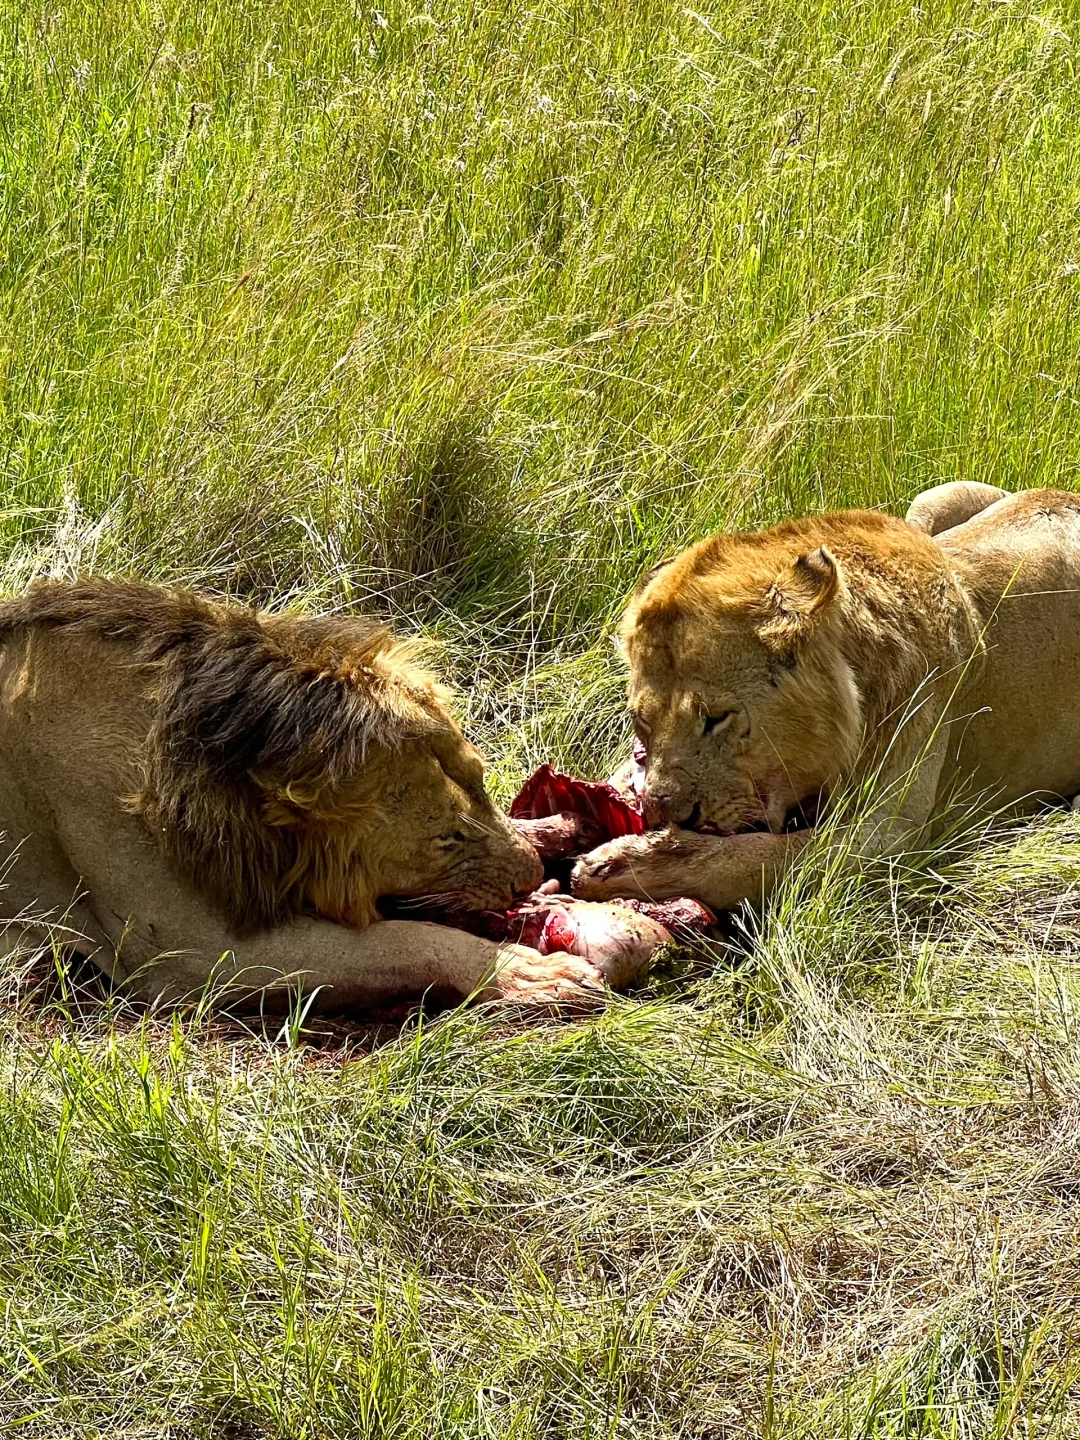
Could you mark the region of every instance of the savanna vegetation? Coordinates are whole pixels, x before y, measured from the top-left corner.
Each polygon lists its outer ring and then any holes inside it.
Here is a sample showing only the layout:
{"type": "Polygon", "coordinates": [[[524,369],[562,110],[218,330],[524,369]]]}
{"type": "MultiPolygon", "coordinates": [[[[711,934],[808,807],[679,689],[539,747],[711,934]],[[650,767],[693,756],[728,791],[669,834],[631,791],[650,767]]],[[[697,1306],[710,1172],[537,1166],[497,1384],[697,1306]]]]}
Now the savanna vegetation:
{"type": "MultiPolygon", "coordinates": [[[[917,490],[946,478],[1076,488],[1080,470],[1080,7],[1004,0],[705,0],[694,9],[668,0],[378,0],[0,0],[0,550],[3,585],[88,569],[183,581],[264,604],[375,610],[428,639],[504,798],[539,759],[604,774],[628,739],[612,622],[640,570],[702,533],[835,504],[902,507],[917,490]]],[[[354,1035],[316,1023],[253,1036],[202,1015],[147,1015],[65,966],[8,967],[0,1016],[0,1434],[51,1437],[685,1440],[1080,1436],[1077,1290],[1080,1285],[1080,818],[1063,813],[1020,828],[974,826],[937,852],[858,870],[840,852],[811,858],[761,918],[743,917],[730,946],[583,1021],[515,1028],[475,1010],[354,1035]]]]}

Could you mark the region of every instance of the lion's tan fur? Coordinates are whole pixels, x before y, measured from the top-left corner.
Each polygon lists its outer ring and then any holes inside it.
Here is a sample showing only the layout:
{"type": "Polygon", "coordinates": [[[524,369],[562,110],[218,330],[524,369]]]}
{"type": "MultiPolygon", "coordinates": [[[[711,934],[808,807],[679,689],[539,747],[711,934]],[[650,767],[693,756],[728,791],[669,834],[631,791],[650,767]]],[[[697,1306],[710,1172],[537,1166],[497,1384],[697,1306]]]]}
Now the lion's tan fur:
{"type": "Polygon", "coordinates": [[[714,537],[699,544],[659,571],[630,604],[622,625],[622,640],[631,668],[631,701],[636,713],[651,712],[661,726],[672,694],[706,695],[707,683],[695,688],[695,671],[705,680],[723,677],[736,644],[744,649],[766,697],[773,690],[779,702],[770,726],[757,737],[759,770],[769,769],[768,754],[778,752],[789,774],[834,778],[854,762],[868,736],[886,742],[887,724],[933,670],[948,671],[977,645],[978,622],[953,582],[943,551],[901,522],[872,512],[847,512],[791,521],[755,535],[714,537]],[[815,572],[807,562],[824,550],[828,558],[815,572]]]}
{"type": "Polygon", "coordinates": [[[764,841],[737,847],[734,833],[758,824],[774,832],[776,856],[793,847],[779,832],[792,807],[880,771],[884,787],[908,777],[868,826],[873,848],[895,848],[918,837],[936,805],[961,781],[1000,801],[1073,794],[1080,786],[1080,503],[1074,495],[1043,491],[1009,496],[990,487],[960,485],[920,496],[910,523],[871,512],[842,512],[789,521],[757,534],[717,536],[695,546],[651,575],[629,604],[621,634],[630,669],[630,703],[649,754],[645,780],[645,806],[653,820],[718,834],[677,835],[614,846],[578,868],[578,891],[595,899],[611,893],[680,893],[675,856],[694,852],[695,873],[705,873],[714,855],[717,883],[701,897],[720,904],[760,887],[764,841]],[[729,882],[719,872],[753,850],[758,880],[729,882]]]}
{"type": "Polygon", "coordinates": [[[121,582],[44,583],[0,605],[0,821],[12,859],[7,877],[6,916],[73,913],[98,946],[121,944],[142,960],[159,948],[207,937],[201,972],[235,939],[318,915],[359,929],[371,925],[381,896],[436,896],[469,909],[504,904],[540,879],[539,862],[484,793],[481,761],[449,715],[445,691],[384,628],[362,619],[261,614],[181,591],[121,582]]]}

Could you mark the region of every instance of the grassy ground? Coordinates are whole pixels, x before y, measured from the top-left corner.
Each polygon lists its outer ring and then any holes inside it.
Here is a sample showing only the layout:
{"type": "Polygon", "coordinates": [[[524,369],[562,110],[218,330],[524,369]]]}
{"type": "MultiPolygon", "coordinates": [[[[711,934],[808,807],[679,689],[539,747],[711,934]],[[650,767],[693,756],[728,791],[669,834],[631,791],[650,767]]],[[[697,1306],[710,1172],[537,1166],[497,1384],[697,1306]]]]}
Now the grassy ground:
{"type": "MultiPolygon", "coordinates": [[[[772,0],[500,3],[318,0],[0,0],[0,545],[5,583],[88,567],[186,579],[261,601],[379,609],[429,636],[504,794],[541,757],[600,773],[625,741],[609,627],[635,574],[691,537],[830,503],[902,504],[942,478],[1075,487],[1080,466],[1080,12],[1075,4],[772,0]]],[[[171,1022],[9,974],[0,1041],[0,1434],[58,1437],[695,1437],[984,1437],[1080,1436],[1077,1292],[1080,1285],[1080,820],[1065,816],[876,873],[852,874],[812,860],[733,955],[704,977],[665,978],[589,1023],[513,1032],[476,1013],[409,1030],[350,1058],[291,1035],[272,1045],[195,1020],[171,1022]]]]}

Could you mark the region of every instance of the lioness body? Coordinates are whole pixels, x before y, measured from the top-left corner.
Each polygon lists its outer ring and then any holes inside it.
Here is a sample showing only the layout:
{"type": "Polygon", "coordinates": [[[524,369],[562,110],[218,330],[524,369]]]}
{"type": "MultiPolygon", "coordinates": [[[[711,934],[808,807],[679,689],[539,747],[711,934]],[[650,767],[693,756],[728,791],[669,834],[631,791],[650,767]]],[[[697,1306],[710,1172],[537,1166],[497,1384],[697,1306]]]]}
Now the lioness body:
{"type": "Polygon", "coordinates": [[[944,782],[971,777],[1001,802],[1069,797],[1080,791],[1080,497],[1044,489],[1007,496],[960,525],[934,537],[968,595],[972,596],[985,636],[985,654],[965,678],[953,714],[973,713],[972,723],[952,726],[960,730],[959,743],[947,750],[944,782]]]}
{"type": "Polygon", "coordinates": [[[8,950],[51,939],[75,945],[138,994],[172,1000],[199,997],[206,989],[253,994],[274,1009],[300,993],[336,1007],[396,1000],[434,989],[452,997],[478,992],[515,1000],[560,1001],[600,993],[605,976],[580,958],[500,945],[442,926],[378,918],[374,903],[382,896],[433,896],[464,908],[502,907],[540,882],[542,866],[485,794],[479,757],[449,717],[440,688],[379,628],[354,620],[263,616],[148,586],[87,582],[41,586],[0,606],[0,816],[5,862],[0,904],[8,950]]]}
{"type": "Polygon", "coordinates": [[[1080,789],[1080,498],[1043,490],[1011,495],[983,486],[951,485],[918,496],[907,521],[856,511],[810,517],[757,534],[706,540],[659,570],[632,600],[623,627],[632,705],[647,752],[643,801],[656,832],[610,843],[578,863],[574,889],[583,896],[692,894],[722,909],[760,895],[805,842],[805,833],[784,833],[785,819],[801,806],[876,774],[881,801],[862,826],[865,849],[883,853],[917,842],[939,803],[962,786],[1001,803],[1071,795],[1080,789]]]}

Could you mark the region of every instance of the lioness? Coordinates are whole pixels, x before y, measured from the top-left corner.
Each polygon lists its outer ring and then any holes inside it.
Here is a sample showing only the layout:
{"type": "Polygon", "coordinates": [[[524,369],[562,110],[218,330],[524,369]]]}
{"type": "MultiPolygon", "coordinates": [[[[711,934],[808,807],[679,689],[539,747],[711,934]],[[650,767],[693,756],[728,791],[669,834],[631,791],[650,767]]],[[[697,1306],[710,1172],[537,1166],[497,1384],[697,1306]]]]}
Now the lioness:
{"type": "Polygon", "coordinates": [[[798,818],[814,815],[828,794],[876,774],[879,799],[859,835],[866,852],[888,853],[918,842],[937,803],[961,781],[1001,803],[1074,795],[1080,788],[1080,496],[1048,490],[1017,493],[961,482],[934,488],[915,499],[905,522],[873,512],[839,512],[790,521],[756,534],[718,536],[699,543],[648,577],[628,606],[620,634],[630,670],[630,705],[644,756],[643,801],[648,820],[663,829],[607,843],[578,862],[572,887],[582,897],[692,895],[721,910],[762,895],[808,839],[798,818]]]}
{"type": "Polygon", "coordinates": [[[542,864],[485,793],[482,761],[448,714],[444,692],[383,629],[365,620],[262,614],[147,585],[92,580],[40,584],[0,605],[0,824],[7,852],[0,901],[8,950],[59,935],[144,996],[179,1000],[214,985],[281,998],[299,989],[335,1006],[380,1002],[435,989],[459,996],[477,992],[512,1000],[560,1001],[602,992],[604,976],[588,960],[487,941],[443,926],[378,918],[380,897],[424,897],[464,909],[501,908],[542,881],[542,864]]]}

